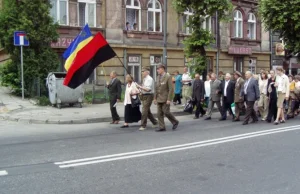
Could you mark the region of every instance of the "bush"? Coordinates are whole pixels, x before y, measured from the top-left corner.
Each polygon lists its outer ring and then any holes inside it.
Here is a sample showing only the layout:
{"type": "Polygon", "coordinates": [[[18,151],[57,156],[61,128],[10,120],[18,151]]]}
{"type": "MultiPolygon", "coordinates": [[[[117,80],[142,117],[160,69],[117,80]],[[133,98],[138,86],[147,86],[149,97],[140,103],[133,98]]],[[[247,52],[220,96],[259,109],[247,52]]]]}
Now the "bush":
{"type": "Polygon", "coordinates": [[[36,98],[37,102],[37,105],[40,106],[47,106],[51,105],[51,104],[48,97],[46,96],[43,96],[36,98]]]}

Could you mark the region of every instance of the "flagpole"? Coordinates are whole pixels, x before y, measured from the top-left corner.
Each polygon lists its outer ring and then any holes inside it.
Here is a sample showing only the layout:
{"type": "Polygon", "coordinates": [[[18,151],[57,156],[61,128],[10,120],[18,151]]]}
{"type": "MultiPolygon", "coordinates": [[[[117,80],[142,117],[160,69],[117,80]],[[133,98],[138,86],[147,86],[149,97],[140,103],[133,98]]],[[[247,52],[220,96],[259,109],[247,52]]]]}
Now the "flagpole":
{"type": "Polygon", "coordinates": [[[122,65],[124,69],[125,69],[127,74],[130,75],[131,79],[132,77],[133,82],[135,82],[134,79],[128,70],[125,66],[123,62],[122,61],[119,56],[116,55],[116,56],[122,65]]]}

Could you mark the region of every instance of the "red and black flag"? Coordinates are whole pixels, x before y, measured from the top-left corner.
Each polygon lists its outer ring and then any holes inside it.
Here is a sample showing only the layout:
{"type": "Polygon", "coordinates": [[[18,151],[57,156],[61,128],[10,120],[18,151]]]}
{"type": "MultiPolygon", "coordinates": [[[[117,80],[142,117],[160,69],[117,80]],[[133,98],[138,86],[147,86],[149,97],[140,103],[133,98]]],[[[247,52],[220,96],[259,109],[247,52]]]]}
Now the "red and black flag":
{"type": "Polygon", "coordinates": [[[102,33],[97,33],[92,40],[77,53],[76,57],[73,62],[67,73],[66,77],[64,81],[64,85],[74,89],[76,88],[87,80],[94,70],[96,68],[102,63],[116,56],[115,52],[113,50],[101,34],[102,33]]]}

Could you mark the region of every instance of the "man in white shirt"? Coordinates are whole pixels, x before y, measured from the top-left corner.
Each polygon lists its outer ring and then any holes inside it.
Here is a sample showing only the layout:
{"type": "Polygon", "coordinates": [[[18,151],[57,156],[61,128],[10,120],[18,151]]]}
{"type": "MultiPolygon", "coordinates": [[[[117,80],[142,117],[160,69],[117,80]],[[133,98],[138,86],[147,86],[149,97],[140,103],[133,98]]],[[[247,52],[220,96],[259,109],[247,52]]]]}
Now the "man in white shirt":
{"type": "Polygon", "coordinates": [[[153,127],[156,127],[158,123],[158,121],[156,120],[151,112],[151,107],[154,97],[154,90],[155,92],[154,85],[154,81],[152,77],[150,75],[150,69],[146,68],[143,68],[142,72],[143,76],[144,77],[142,86],[138,85],[136,86],[141,90],[142,112],[141,126],[139,130],[142,131],[146,129],[147,123],[147,119],[149,118],[153,125],[153,127]]]}
{"type": "Polygon", "coordinates": [[[222,83],[221,86],[223,98],[223,112],[221,119],[220,117],[220,121],[226,120],[227,118],[227,112],[228,110],[231,114],[233,118],[231,119],[234,119],[234,115],[231,109],[231,105],[234,101],[234,95],[235,85],[234,81],[231,80],[231,74],[227,73],[225,77],[225,79],[222,83]]]}
{"type": "Polygon", "coordinates": [[[186,67],[184,67],[184,72],[182,76],[182,91],[183,105],[184,107],[187,103],[187,100],[191,99],[192,93],[192,79],[188,71],[188,68],[186,67]]]}

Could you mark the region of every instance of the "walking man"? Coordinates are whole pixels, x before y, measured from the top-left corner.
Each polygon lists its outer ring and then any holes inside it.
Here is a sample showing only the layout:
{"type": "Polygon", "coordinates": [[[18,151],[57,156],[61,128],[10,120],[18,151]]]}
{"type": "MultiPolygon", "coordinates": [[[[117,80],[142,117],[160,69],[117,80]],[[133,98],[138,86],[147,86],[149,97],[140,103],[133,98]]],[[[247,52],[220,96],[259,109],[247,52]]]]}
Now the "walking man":
{"type": "Polygon", "coordinates": [[[183,101],[183,105],[184,107],[187,103],[187,101],[191,99],[192,93],[192,79],[188,71],[188,68],[186,67],[184,67],[184,72],[182,76],[182,93],[183,101]]]}
{"type": "Polygon", "coordinates": [[[202,107],[202,103],[204,102],[204,96],[205,92],[204,83],[200,78],[200,75],[198,74],[195,75],[195,80],[193,86],[193,92],[192,97],[197,107],[195,114],[194,120],[195,119],[199,119],[200,112],[202,118],[204,114],[205,115],[206,112],[204,111],[202,107]]]}
{"type": "Polygon", "coordinates": [[[235,119],[233,121],[235,122],[240,121],[240,115],[243,109],[244,105],[244,97],[242,97],[240,96],[242,89],[244,85],[244,80],[241,73],[235,70],[234,77],[236,80],[234,93],[235,111],[235,119]]]}
{"type": "Polygon", "coordinates": [[[252,117],[252,123],[254,123],[258,121],[258,118],[254,109],[254,107],[255,101],[259,100],[260,96],[258,84],[258,80],[254,79],[251,72],[249,71],[247,71],[245,75],[246,79],[244,86],[241,92],[241,97],[244,97],[247,106],[246,110],[246,114],[243,125],[247,125],[249,121],[250,117],[252,117]]]}
{"type": "Polygon", "coordinates": [[[234,95],[235,85],[234,81],[231,80],[231,76],[228,72],[225,76],[224,80],[221,85],[222,92],[223,98],[223,114],[221,118],[220,117],[220,121],[223,121],[227,119],[227,111],[229,111],[233,118],[232,117],[232,121],[234,119],[234,115],[231,108],[231,105],[234,101],[234,95]]]}
{"type": "Polygon", "coordinates": [[[159,128],[155,131],[160,132],[166,131],[165,123],[164,120],[164,116],[166,116],[173,125],[173,130],[174,130],[178,127],[179,121],[174,117],[170,111],[170,106],[172,99],[173,91],[172,78],[169,74],[165,72],[165,66],[160,64],[157,68],[158,77],[157,78],[156,87],[156,91],[154,97],[154,104],[157,104],[157,115],[159,124],[159,128]]]}
{"type": "Polygon", "coordinates": [[[214,73],[212,73],[211,76],[211,86],[210,99],[208,111],[207,116],[205,120],[211,120],[211,117],[214,106],[216,104],[221,115],[222,117],[222,109],[220,99],[221,101],[221,81],[216,78],[218,76],[214,73]]]}
{"type": "Polygon", "coordinates": [[[112,122],[109,124],[118,124],[120,120],[120,118],[117,112],[116,106],[117,102],[120,102],[121,98],[122,89],[121,87],[121,83],[119,79],[115,77],[117,77],[117,75],[115,71],[112,71],[110,75],[111,80],[107,87],[109,89],[110,107],[112,118],[112,122]]]}
{"type": "Polygon", "coordinates": [[[147,119],[149,119],[152,123],[154,128],[155,127],[156,127],[158,123],[158,121],[156,120],[151,112],[151,106],[154,99],[154,81],[152,77],[150,75],[150,71],[148,68],[144,68],[142,71],[143,77],[144,77],[142,86],[138,85],[136,86],[141,90],[141,94],[142,108],[142,113],[141,126],[139,130],[142,131],[146,129],[147,123],[147,119]]]}

